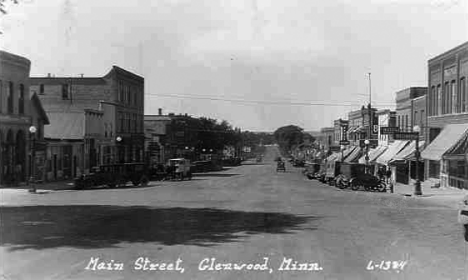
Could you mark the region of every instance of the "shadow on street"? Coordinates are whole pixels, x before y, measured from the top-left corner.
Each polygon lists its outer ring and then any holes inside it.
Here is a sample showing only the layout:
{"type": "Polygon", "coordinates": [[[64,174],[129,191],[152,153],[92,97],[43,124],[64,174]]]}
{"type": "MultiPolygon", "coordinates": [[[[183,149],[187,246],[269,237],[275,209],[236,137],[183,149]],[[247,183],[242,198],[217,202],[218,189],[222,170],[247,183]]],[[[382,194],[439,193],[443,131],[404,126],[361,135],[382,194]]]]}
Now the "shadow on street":
{"type": "MultiPolygon", "coordinates": [[[[290,233],[294,230],[306,230],[300,226],[319,217],[302,216],[280,213],[252,212],[234,211],[209,208],[162,208],[83,205],[71,205],[69,206],[41,206],[1,207],[0,246],[5,246],[12,250],[57,248],[62,246],[81,248],[102,248],[118,246],[120,242],[158,242],[165,245],[177,245],[182,244],[202,246],[213,246],[218,243],[239,241],[248,235],[263,233],[278,234],[290,233]]],[[[307,230],[316,229],[312,226],[308,225],[307,230]]]]}

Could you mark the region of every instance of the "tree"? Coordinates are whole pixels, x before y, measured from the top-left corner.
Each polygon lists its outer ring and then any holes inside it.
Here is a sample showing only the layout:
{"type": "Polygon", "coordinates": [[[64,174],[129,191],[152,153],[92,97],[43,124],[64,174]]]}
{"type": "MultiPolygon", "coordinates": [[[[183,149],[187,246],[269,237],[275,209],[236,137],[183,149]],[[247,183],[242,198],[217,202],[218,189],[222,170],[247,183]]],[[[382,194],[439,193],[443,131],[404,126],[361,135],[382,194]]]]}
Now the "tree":
{"type": "Polygon", "coordinates": [[[303,129],[300,127],[293,125],[287,125],[289,126],[284,126],[277,129],[273,134],[276,141],[280,147],[280,149],[284,152],[291,150],[291,148],[302,143],[304,140],[304,136],[303,129]]]}

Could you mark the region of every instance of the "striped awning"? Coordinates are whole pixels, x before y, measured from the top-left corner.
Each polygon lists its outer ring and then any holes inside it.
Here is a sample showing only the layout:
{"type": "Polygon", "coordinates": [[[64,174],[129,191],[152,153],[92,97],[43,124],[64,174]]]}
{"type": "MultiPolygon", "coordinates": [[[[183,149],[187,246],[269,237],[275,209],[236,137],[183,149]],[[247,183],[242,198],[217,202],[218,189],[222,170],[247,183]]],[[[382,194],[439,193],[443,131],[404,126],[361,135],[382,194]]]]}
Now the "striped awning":
{"type": "Polygon", "coordinates": [[[348,162],[349,163],[358,161],[358,160],[361,155],[361,151],[362,151],[360,147],[355,147],[355,148],[344,160],[344,162],[348,162]]]}
{"type": "Polygon", "coordinates": [[[423,159],[435,161],[440,161],[445,153],[455,146],[468,131],[468,122],[463,124],[450,124],[446,125],[444,129],[440,133],[425,149],[421,154],[421,156],[423,159]]]}
{"type": "MultiPolygon", "coordinates": [[[[372,162],[376,160],[387,148],[386,146],[377,146],[376,148],[372,149],[370,149],[368,154],[369,156],[369,162],[372,162]]],[[[359,163],[365,164],[366,162],[366,155],[365,150],[363,156],[359,159],[359,163]]]]}
{"type": "MultiPolygon", "coordinates": [[[[395,156],[389,163],[397,162],[398,161],[415,160],[415,151],[416,146],[415,141],[411,141],[409,144],[398,153],[395,156]]],[[[419,148],[421,152],[423,148],[424,147],[425,141],[419,141],[419,148]]]]}
{"type": "Polygon", "coordinates": [[[380,155],[376,160],[376,162],[383,165],[387,165],[396,155],[398,153],[409,143],[409,141],[401,140],[396,140],[391,144],[389,145],[385,152],[380,155]]]}

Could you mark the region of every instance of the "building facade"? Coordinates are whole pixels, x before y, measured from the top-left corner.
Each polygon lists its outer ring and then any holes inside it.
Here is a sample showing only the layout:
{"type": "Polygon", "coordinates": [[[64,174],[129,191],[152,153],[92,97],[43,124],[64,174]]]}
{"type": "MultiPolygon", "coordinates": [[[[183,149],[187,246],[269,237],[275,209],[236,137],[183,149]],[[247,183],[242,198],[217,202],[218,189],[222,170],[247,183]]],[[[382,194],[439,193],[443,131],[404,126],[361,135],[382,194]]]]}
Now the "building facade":
{"type": "Polygon", "coordinates": [[[340,145],[340,141],[343,140],[347,140],[347,129],[349,125],[349,121],[348,120],[344,120],[340,118],[340,119],[334,121],[334,145],[336,146],[340,145]]]}
{"type": "Polygon", "coordinates": [[[167,134],[167,127],[171,121],[170,117],[162,114],[162,109],[159,109],[158,115],[144,115],[145,143],[145,150],[147,154],[147,160],[153,164],[164,164],[168,160],[169,152],[166,152],[167,134]]]}
{"type": "Polygon", "coordinates": [[[29,163],[30,143],[32,139],[29,129],[32,124],[31,100],[29,97],[29,77],[31,62],[26,58],[13,54],[4,51],[0,51],[0,156],[0,184],[5,185],[26,182],[29,174],[29,163]]]}
{"type": "Polygon", "coordinates": [[[366,139],[370,140],[370,147],[376,147],[378,144],[378,135],[377,131],[378,123],[378,118],[376,114],[377,110],[376,108],[371,108],[370,105],[366,107],[363,105],[360,110],[351,111],[348,114],[349,127],[348,132],[348,139],[351,145],[363,147],[366,139]]]}
{"type": "Polygon", "coordinates": [[[444,153],[460,141],[468,128],[468,93],[467,89],[468,85],[467,81],[468,77],[468,41],[433,58],[428,61],[428,93],[426,105],[427,119],[427,123],[425,139],[427,147],[421,156],[426,160],[425,175],[428,178],[440,179],[440,186],[452,186],[468,188],[468,174],[460,174],[457,170],[466,169],[467,164],[466,159],[462,160],[450,158],[444,159],[444,153]]]}
{"type": "Polygon", "coordinates": [[[320,149],[326,152],[331,150],[330,149],[334,146],[335,140],[335,128],[333,127],[323,127],[325,128],[321,128],[320,134],[321,132],[320,141],[320,149]]]}
{"type": "MultiPolygon", "coordinates": [[[[426,95],[427,91],[427,87],[409,87],[411,88],[404,89],[396,93],[396,113],[397,125],[400,129],[400,131],[407,132],[412,131],[415,123],[414,119],[415,117],[413,113],[413,100],[422,96],[426,95]]],[[[418,113],[421,113],[422,107],[418,113]]]]}
{"type": "Polygon", "coordinates": [[[111,70],[103,77],[53,77],[49,75],[45,77],[34,77],[30,79],[30,91],[37,94],[41,100],[47,113],[52,116],[50,133],[46,138],[50,141],[49,162],[49,178],[59,179],[72,177],[78,174],[89,172],[91,168],[99,164],[115,162],[139,162],[144,160],[144,134],[143,127],[144,105],[144,81],[142,77],[114,65],[111,70]],[[73,122],[75,129],[67,129],[73,122]],[[66,134],[57,137],[62,132],[66,134]],[[57,132],[59,128],[65,129],[57,132]],[[75,120],[74,116],[78,116],[75,120]]]}

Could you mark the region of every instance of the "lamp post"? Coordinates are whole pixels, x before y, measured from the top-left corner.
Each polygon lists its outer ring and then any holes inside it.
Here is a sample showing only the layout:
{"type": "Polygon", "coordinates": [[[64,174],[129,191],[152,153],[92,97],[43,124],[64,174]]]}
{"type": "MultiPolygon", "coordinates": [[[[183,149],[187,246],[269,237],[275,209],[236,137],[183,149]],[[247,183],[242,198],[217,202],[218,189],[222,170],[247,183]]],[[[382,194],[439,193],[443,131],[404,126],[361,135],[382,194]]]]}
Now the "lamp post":
{"type": "Polygon", "coordinates": [[[416,174],[416,179],[414,185],[414,195],[422,195],[421,184],[419,177],[419,162],[420,158],[419,143],[419,139],[420,127],[417,125],[413,127],[413,132],[419,133],[418,134],[415,141],[416,148],[415,149],[415,155],[416,163],[415,167],[416,169],[415,176],[416,174]]]}
{"type": "Polygon", "coordinates": [[[343,145],[340,146],[341,154],[341,162],[345,161],[344,160],[344,154],[345,146],[343,145]]]}
{"type": "Polygon", "coordinates": [[[35,143],[35,133],[37,132],[37,128],[33,125],[29,127],[30,137],[31,142],[31,146],[30,153],[31,151],[30,162],[30,169],[29,188],[30,186],[29,192],[32,193],[36,193],[36,188],[34,182],[34,171],[35,153],[34,149],[35,143]]]}
{"type": "Polygon", "coordinates": [[[121,149],[120,145],[122,141],[122,137],[118,136],[116,137],[117,147],[117,154],[119,164],[121,160],[121,149]]]}
{"type": "Polygon", "coordinates": [[[369,173],[369,146],[370,142],[367,138],[364,142],[366,150],[365,161],[366,159],[366,173],[369,173]]]}

